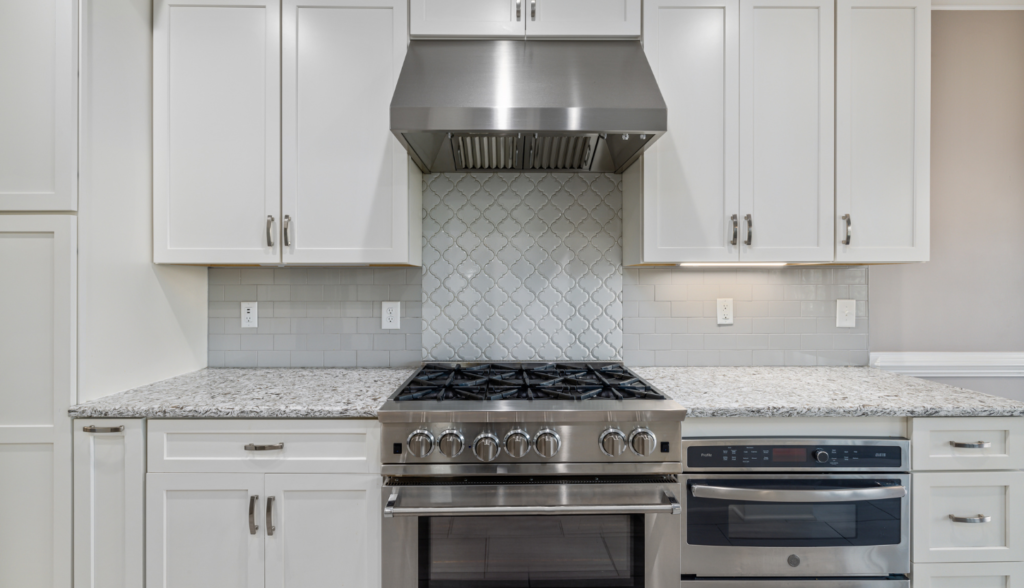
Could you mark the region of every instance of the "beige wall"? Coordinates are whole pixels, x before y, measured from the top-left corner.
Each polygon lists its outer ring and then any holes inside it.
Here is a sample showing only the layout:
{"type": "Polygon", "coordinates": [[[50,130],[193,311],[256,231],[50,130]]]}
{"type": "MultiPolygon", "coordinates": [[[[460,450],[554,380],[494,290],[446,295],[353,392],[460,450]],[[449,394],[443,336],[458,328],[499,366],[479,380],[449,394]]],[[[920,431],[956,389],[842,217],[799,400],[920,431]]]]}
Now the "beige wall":
{"type": "MultiPolygon", "coordinates": [[[[871,267],[870,272],[871,351],[1024,351],[1024,11],[934,11],[933,18],[932,155],[931,166],[931,262],[923,264],[871,267]]],[[[994,394],[1001,384],[1023,386],[1019,380],[991,384],[994,394]]],[[[975,379],[974,389],[988,387],[975,379]]]]}

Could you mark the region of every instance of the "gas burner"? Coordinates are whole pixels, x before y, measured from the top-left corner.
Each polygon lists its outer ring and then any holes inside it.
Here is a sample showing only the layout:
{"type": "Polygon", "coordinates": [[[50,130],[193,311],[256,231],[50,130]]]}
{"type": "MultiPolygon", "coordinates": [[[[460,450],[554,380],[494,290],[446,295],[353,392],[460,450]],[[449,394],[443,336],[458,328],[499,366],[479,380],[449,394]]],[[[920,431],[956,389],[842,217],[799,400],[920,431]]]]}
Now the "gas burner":
{"type": "Polygon", "coordinates": [[[432,400],[436,401],[453,400],[486,401],[493,400],[559,400],[580,401],[594,399],[619,400],[640,399],[662,401],[665,397],[631,371],[620,364],[558,363],[497,363],[470,365],[428,363],[392,398],[397,402],[432,400]]]}

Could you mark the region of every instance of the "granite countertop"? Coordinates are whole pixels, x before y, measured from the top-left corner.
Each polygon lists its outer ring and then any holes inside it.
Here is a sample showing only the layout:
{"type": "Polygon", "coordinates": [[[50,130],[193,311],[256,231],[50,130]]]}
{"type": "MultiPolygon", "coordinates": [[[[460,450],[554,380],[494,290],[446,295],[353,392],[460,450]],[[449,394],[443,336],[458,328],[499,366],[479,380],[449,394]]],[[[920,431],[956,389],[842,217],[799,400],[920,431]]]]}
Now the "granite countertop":
{"type": "MultiPolygon", "coordinates": [[[[696,368],[633,368],[640,376],[688,409],[688,418],[715,417],[757,417],[1004,416],[1024,416],[1024,403],[867,367],[738,367],[696,368]]],[[[74,406],[68,411],[71,417],[143,418],[374,418],[380,405],[414,372],[410,369],[283,369],[206,369],[74,406]]]]}
{"type": "Polygon", "coordinates": [[[413,373],[413,369],[206,369],[70,407],[70,417],[141,418],[376,418],[377,408],[413,373]]]}
{"type": "Polygon", "coordinates": [[[905,417],[935,416],[1024,416],[1024,403],[917,378],[895,374],[870,367],[730,367],[692,368],[633,368],[641,377],[688,409],[687,418],[716,417],[905,417]]]}

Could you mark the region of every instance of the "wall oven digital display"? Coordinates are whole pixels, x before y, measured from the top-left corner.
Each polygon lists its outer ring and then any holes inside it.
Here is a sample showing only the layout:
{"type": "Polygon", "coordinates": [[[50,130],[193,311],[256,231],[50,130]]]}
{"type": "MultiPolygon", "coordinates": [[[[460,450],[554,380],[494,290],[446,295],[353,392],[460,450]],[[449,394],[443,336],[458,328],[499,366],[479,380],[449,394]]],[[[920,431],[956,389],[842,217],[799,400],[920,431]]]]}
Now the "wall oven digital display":
{"type": "Polygon", "coordinates": [[[772,462],[801,463],[807,461],[807,449],[803,447],[775,447],[772,451],[772,462]]]}

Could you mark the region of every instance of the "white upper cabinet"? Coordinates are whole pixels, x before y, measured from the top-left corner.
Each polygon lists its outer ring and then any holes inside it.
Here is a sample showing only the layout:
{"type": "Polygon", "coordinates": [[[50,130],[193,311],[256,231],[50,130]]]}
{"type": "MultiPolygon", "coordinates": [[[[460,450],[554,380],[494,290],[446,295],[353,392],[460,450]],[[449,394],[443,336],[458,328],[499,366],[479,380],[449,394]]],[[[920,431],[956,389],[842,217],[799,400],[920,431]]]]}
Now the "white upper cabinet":
{"type": "Polygon", "coordinates": [[[668,130],[623,177],[626,201],[624,208],[625,264],[689,261],[714,262],[739,261],[739,243],[733,243],[733,216],[739,215],[739,41],[739,0],[647,0],[644,6],[646,26],[644,49],[668,107],[668,130]]]}
{"type": "Polygon", "coordinates": [[[24,1],[0,1],[0,140],[0,211],[72,211],[77,209],[77,51],[78,39],[77,16],[78,2],[71,0],[46,0],[24,1]]]}
{"type": "Polygon", "coordinates": [[[529,4],[529,19],[526,25],[526,33],[528,37],[551,37],[560,38],[583,37],[639,37],[641,33],[641,0],[523,0],[524,5],[529,4]]]}
{"type": "Polygon", "coordinates": [[[411,0],[410,7],[411,34],[415,37],[436,37],[447,38],[470,37],[545,37],[562,38],[585,37],[639,37],[641,33],[641,0],[411,0]]]}
{"type": "Polygon", "coordinates": [[[279,262],[280,158],[280,8],[277,0],[156,0],[154,4],[154,256],[156,263],[243,264],[279,262]]]}
{"type": "Polygon", "coordinates": [[[282,203],[284,262],[297,264],[362,263],[420,263],[421,174],[410,162],[406,152],[390,131],[390,102],[406,54],[407,38],[406,2],[402,0],[283,0],[283,127],[283,186],[282,203]]]}
{"type": "Polygon", "coordinates": [[[522,37],[525,33],[526,22],[523,3],[530,0],[410,0],[410,29],[412,36],[431,37],[522,37]]]}
{"type": "Polygon", "coordinates": [[[833,260],[834,156],[834,0],[740,0],[740,226],[741,260],[757,262],[812,262],[833,260]]]}
{"type": "Polygon", "coordinates": [[[842,262],[874,262],[925,261],[929,260],[930,20],[930,4],[925,0],[838,0],[837,24],[836,201],[836,260],[842,262]]]}

